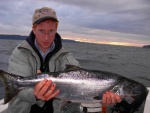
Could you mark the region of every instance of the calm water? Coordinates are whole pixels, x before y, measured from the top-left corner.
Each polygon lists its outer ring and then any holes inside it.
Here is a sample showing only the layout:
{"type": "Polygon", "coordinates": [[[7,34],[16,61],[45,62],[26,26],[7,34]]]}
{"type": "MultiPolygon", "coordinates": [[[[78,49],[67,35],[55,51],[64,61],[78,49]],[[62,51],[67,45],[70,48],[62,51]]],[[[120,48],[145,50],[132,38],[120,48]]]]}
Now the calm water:
{"type": "MultiPolygon", "coordinates": [[[[83,68],[91,69],[96,70],[102,70],[111,72],[116,73],[129,78],[133,79],[142,83],[145,85],[150,87],[150,49],[143,48],[139,47],[127,47],[123,46],[105,45],[96,44],[82,43],[63,43],[64,47],[68,49],[69,51],[73,53],[74,57],[78,60],[83,68]]],[[[8,60],[11,54],[13,49],[22,41],[20,40],[4,40],[0,39],[0,69],[5,70],[7,70],[8,64],[8,60]]],[[[0,83],[0,89],[1,93],[0,98],[2,98],[4,97],[3,92],[3,86],[2,88],[0,83]]],[[[136,113],[142,113],[142,109],[144,108],[140,108],[140,111],[136,113]]]]}

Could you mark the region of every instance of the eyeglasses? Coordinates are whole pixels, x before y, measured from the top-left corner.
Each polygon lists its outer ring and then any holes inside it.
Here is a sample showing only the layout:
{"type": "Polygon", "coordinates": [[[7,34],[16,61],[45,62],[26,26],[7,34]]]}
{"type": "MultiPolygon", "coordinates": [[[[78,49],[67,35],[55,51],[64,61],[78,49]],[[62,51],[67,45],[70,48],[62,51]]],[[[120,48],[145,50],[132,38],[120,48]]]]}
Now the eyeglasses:
{"type": "Polygon", "coordinates": [[[48,33],[45,32],[47,31],[42,30],[38,30],[39,35],[43,36],[47,35],[45,34],[52,35],[57,32],[55,31],[57,30],[49,30],[48,33]]]}

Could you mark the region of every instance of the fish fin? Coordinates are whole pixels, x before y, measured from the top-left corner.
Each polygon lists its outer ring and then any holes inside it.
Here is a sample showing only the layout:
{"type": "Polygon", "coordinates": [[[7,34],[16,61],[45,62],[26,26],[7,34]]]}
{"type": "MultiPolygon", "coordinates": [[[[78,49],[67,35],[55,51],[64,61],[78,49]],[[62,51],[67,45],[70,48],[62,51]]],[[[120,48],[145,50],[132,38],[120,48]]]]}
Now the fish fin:
{"type": "Polygon", "coordinates": [[[16,84],[14,82],[15,79],[18,79],[15,77],[17,76],[10,73],[6,72],[2,70],[0,70],[0,79],[2,82],[4,86],[5,95],[4,100],[4,104],[8,103],[10,101],[17,95],[20,90],[18,87],[17,85],[16,87],[16,84]]]}
{"type": "Polygon", "coordinates": [[[72,71],[82,69],[78,66],[66,64],[65,72],[66,71],[72,71]]]}
{"type": "Polygon", "coordinates": [[[68,106],[71,102],[72,101],[62,101],[60,105],[59,109],[62,110],[68,106]]]}

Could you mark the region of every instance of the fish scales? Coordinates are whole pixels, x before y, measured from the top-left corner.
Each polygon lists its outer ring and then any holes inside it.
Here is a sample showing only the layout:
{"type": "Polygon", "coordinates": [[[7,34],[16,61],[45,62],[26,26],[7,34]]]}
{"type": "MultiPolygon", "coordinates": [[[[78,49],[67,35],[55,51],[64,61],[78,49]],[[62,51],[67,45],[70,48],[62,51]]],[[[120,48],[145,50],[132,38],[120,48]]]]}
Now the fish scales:
{"type": "Polygon", "coordinates": [[[2,70],[0,70],[0,78],[4,84],[5,86],[5,96],[4,103],[7,103],[13,99],[17,94],[21,90],[25,88],[34,88],[37,83],[45,79],[52,80],[55,84],[56,82],[57,87],[60,91],[60,92],[56,98],[61,99],[65,101],[78,102],[78,103],[87,102],[101,102],[103,93],[107,91],[112,91],[123,97],[130,96],[134,98],[136,98],[144,92],[148,92],[147,91],[146,87],[142,84],[136,81],[127,78],[117,74],[104,71],[90,70],[88,70],[77,67],[70,66],[71,68],[64,70],[66,71],[61,72],[57,72],[43,73],[33,76],[28,77],[24,77],[9,73],[2,70]]]}

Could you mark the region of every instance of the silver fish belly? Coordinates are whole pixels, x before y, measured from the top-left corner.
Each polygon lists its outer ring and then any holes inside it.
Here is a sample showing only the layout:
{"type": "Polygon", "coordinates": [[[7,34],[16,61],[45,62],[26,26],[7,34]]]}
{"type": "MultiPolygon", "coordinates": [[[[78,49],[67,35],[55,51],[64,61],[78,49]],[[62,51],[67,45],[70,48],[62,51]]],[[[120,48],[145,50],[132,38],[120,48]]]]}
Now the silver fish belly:
{"type": "Polygon", "coordinates": [[[147,93],[147,91],[146,87],[142,84],[136,81],[127,78],[117,74],[103,71],[92,70],[88,70],[80,68],[75,67],[64,71],[62,72],[42,73],[34,76],[28,77],[24,77],[12,74],[9,73],[2,70],[0,70],[0,78],[5,86],[5,96],[4,103],[7,103],[15,97],[19,91],[25,88],[34,88],[37,83],[45,79],[52,80],[55,84],[56,82],[57,87],[60,91],[60,92],[56,98],[63,99],[61,100],[68,101],[81,103],[84,102],[101,102],[103,93],[107,91],[112,91],[123,97],[130,96],[134,98],[139,97],[137,96],[143,93],[143,92],[147,93]]]}

